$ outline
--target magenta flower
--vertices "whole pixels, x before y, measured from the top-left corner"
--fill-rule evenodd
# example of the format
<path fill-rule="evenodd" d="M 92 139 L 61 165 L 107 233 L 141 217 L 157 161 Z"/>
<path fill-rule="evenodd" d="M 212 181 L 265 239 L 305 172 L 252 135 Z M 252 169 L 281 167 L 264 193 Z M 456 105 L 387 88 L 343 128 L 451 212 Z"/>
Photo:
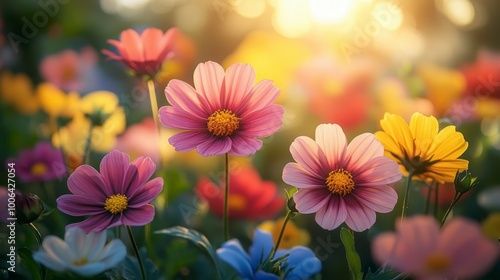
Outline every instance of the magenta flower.
<path fill-rule="evenodd" d="M 376 220 L 375 212 L 386 213 L 392 211 L 397 201 L 397 194 L 389 184 L 399 181 L 402 176 L 396 163 L 383 155 L 385 149 L 372 133 L 366 133 L 356 136 L 348 146 L 345 134 L 341 127 L 335 124 L 321 124 L 316 129 L 316 140 L 303 136 L 297 137 L 290 147 L 290 151 L 295 162 L 289 163 L 283 168 L 283 181 L 300 189 L 293 197 L 298 211 L 305 214 L 316 213 L 315 220 L 324 229 L 333 230 L 344 222 L 352 229 L 359 232 L 370 228 Z"/>
<path fill-rule="evenodd" d="M 392 268 L 397 271 L 410 274 L 417 279 L 475 279 L 488 271 L 498 259 L 500 250 L 497 244 L 483 236 L 480 226 L 474 222 L 460 217 L 452 219 L 440 230 L 437 221 L 431 217 L 418 215 L 396 223 L 396 233 L 384 233 L 377 236 L 372 244 L 372 249 L 375 260 L 381 264 Z"/>
<path fill-rule="evenodd" d="M 194 72 L 194 82 L 195 88 L 180 80 L 171 80 L 165 90 L 166 97 L 171 106 L 161 107 L 159 111 L 161 123 L 166 127 L 175 129 L 186 130 L 169 138 L 169 142 L 174 146 L 177 151 L 188 151 L 194 149 L 203 156 L 212 156 L 228 153 L 234 155 L 246 156 L 253 154 L 262 147 L 262 142 L 258 138 L 270 136 L 281 128 L 284 109 L 281 105 L 273 104 L 281 91 L 269 80 L 263 80 L 254 86 L 255 72 L 249 64 L 234 64 L 225 71 L 219 64 L 210 61 L 198 65 Z"/>
<path fill-rule="evenodd" d="M 122 152 L 114 150 L 102 158 L 100 166 L 100 173 L 89 165 L 81 165 L 68 177 L 68 188 L 73 193 L 60 196 L 57 200 L 57 206 L 60 211 L 72 216 L 91 216 L 84 221 L 68 225 L 69 228 L 77 226 L 82 228 L 87 232 L 103 230 L 121 225 L 140 226 L 147 224 L 153 220 L 155 213 L 154 205 L 149 204 L 161 191 L 163 187 L 163 179 L 158 177 L 148 181 L 155 171 L 156 166 L 150 158 L 140 157 L 130 163 L 129 156 Z"/>
<path fill-rule="evenodd" d="M 26 149 L 20 152 L 19 157 L 7 159 L 7 163 L 15 163 L 16 174 L 21 182 L 25 183 L 36 182 L 45 182 L 61 178 L 66 175 L 66 170 L 62 154 L 60 150 L 56 149 L 48 142 L 43 141 L 37 143 L 33 149 Z"/>

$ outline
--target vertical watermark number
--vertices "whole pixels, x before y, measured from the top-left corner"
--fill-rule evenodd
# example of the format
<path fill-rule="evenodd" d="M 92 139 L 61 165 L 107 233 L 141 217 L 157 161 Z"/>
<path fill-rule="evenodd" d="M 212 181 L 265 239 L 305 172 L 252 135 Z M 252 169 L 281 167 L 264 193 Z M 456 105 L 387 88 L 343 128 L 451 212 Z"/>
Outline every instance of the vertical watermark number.
<path fill-rule="evenodd" d="M 9 244 L 9 249 L 7 255 L 8 270 L 15 273 L 16 263 L 16 221 L 15 204 L 16 198 L 15 189 L 16 191 L 15 178 L 16 174 L 15 173 L 15 163 L 7 163 L 7 172 L 8 180 L 7 184 L 8 192 L 8 201 L 7 205 L 8 215 L 7 219 L 8 237 L 7 243 Z"/>

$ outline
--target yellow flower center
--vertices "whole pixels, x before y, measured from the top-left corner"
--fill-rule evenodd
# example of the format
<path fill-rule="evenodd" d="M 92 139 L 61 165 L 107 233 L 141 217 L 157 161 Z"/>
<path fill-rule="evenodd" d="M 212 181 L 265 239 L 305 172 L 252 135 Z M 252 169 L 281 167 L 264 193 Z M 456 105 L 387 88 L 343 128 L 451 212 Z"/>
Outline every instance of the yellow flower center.
<path fill-rule="evenodd" d="M 353 191 L 355 186 L 352 175 L 347 171 L 341 168 L 334 171 L 331 171 L 326 179 L 326 183 L 328 190 L 334 194 L 338 194 L 344 196 L 348 194 Z"/>
<path fill-rule="evenodd" d="M 47 169 L 47 165 L 43 163 L 37 163 L 33 165 L 32 165 L 30 169 L 31 174 L 36 176 L 40 176 L 46 173 Z"/>
<path fill-rule="evenodd" d="M 81 266 L 87 263 L 87 259 L 85 257 L 83 258 L 82 259 L 73 261 L 72 264 L 77 266 Z"/>
<path fill-rule="evenodd" d="M 428 271 L 434 273 L 439 273 L 445 271 L 446 269 L 450 267 L 451 263 L 450 258 L 441 253 L 433 253 L 428 256 L 425 261 L 425 266 Z"/>
<path fill-rule="evenodd" d="M 127 209 L 128 201 L 127 197 L 125 195 L 121 194 L 116 194 L 118 195 L 113 195 L 106 199 L 104 208 L 113 214 L 113 215 L 123 211 L 123 210 Z"/>
<path fill-rule="evenodd" d="M 208 131 L 212 133 L 213 135 L 218 137 L 229 136 L 235 131 L 239 128 L 240 120 L 231 110 L 223 109 L 225 110 L 216 110 L 213 114 L 209 116 L 207 124 Z"/>

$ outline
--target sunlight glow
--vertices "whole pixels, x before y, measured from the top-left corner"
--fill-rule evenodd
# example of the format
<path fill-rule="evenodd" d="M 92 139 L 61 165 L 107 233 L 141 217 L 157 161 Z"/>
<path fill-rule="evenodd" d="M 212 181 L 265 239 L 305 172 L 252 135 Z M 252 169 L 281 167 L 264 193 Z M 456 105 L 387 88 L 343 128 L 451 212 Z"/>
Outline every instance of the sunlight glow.
<path fill-rule="evenodd" d="M 352 9 L 354 1 L 348 0 L 334 0 L 336 1 L 328 0 L 309 0 L 309 9 L 313 20 L 319 23 L 336 23 L 344 20 Z"/>
<path fill-rule="evenodd" d="M 284 36 L 292 38 L 300 37 L 309 31 L 311 23 L 309 19 L 304 16 L 304 11 L 308 9 L 306 1 L 301 0 L 276 0 L 276 10 L 273 16 L 272 22 L 273 26 L 277 32 Z"/>
<path fill-rule="evenodd" d="M 265 11 L 266 5 L 265 1 L 263 0 L 240 0 L 236 6 L 235 7 L 235 11 L 242 16 L 248 18 L 255 18 L 260 16 Z"/>
<path fill-rule="evenodd" d="M 442 0 L 440 4 L 441 4 L 441 8 L 444 15 L 448 17 L 448 19 L 454 23 L 454 24 L 462 26 L 466 26 L 472 23 L 475 17 L 475 10 L 473 4 L 468 0 Z"/>

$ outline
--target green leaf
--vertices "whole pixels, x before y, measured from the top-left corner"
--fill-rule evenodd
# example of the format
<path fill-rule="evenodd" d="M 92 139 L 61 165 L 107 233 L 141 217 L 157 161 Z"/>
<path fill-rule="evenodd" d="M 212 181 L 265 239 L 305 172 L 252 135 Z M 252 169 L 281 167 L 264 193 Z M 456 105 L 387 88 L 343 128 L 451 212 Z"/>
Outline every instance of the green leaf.
<path fill-rule="evenodd" d="M 401 273 L 393 271 L 382 269 L 384 268 L 380 268 L 374 273 L 372 272 L 370 268 L 369 268 L 364 278 L 364 280 L 396 280 L 402 278 L 403 275 Z"/>
<path fill-rule="evenodd" d="M 349 230 L 343 227 L 341 228 L 340 237 L 346 251 L 346 258 L 348 263 L 349 269 L 351 276 L 351 280 L 362 280 L 361 263 L 360 258 L 355 248 L 354 236 L 352 234 Z"/>
<path fill-rule="evenodd" d="M 29 249 L 25 247 L 20 247 L 17 252 L 18 254 L 21 258 L 23 263 L 30 272 L 33 277 L 34 280 L 41 280 L 43 271 L 42 270 L 32 256 L 32 251 Z"/>
<path fill-rule="evenodd" d="M 154 232 L 157 234 L 164 234 L 185 239 L 193 243 L 205 253 L 209 258 L 212 262 L 215 268 L 216 272 L 217 279 L 221 279 L 220 269 L 219 267 L 217 254 L 216 253 L 209 241 L 205 236 L 194 230 L 179 226 L 172 227 Z"/>

